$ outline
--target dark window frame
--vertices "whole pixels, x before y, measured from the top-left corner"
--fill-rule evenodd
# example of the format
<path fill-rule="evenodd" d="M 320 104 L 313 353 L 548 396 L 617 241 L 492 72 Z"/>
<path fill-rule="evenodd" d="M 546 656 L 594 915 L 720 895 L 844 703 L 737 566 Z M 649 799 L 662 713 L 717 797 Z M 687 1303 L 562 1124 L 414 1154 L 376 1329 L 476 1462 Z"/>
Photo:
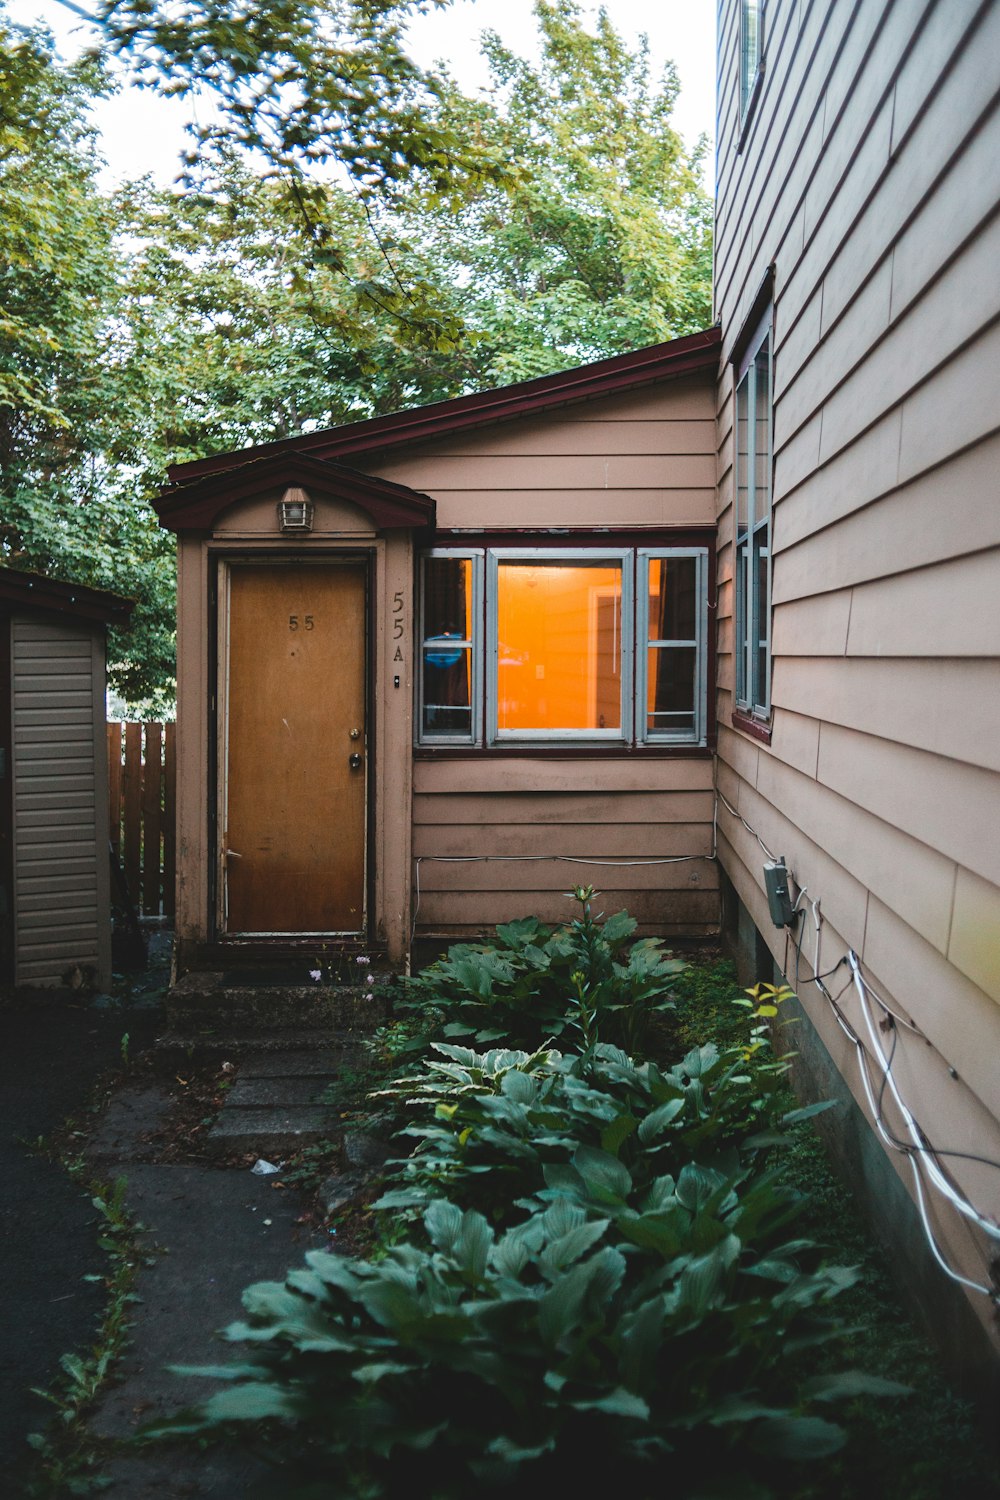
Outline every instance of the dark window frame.
<path fill-rule="evenodd" d="M 734 424 L 734 684 L 735 720 L 741 727 L 767 729 L 771 716 L 771 549 L 773 492 L 773 307 L 769 303 L 743 347 L 740 361 L 735 367 Z M 761 445 L 761 406 L 767 436 Z"/>

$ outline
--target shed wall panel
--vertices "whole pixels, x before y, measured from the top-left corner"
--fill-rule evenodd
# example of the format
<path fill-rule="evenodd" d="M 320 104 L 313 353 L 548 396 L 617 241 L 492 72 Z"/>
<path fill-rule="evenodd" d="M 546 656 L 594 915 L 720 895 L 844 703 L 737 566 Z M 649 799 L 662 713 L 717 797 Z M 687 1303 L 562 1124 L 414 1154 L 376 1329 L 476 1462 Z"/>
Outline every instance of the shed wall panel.
<path fill-rule="evenodd" d="M 91 970 L 98 984 L 108 983 L 110 966 L 110 917 L 106 849 L 107 814 L 103 751 L 105 729 L 103 633 L 67 618 L 27 616 L 14 618 L 12 643 L 15 956 L 15 982 L 54 985 L 74 966 Z"/>

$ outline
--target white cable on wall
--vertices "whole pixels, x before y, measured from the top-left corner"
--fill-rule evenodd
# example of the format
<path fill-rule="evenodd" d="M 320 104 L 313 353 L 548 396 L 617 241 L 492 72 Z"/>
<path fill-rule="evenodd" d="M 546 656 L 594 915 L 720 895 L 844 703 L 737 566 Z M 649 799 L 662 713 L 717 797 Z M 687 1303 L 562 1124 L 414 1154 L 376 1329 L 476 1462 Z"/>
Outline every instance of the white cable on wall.
<path fill-rule="evenodd" d="M 873 1001 L 886 1016 L 917 1035 L 924 1036 L 917 1025 L 888 1005 L 865 980 L 857 954 L 849 949 L 826 974 L 846 963 L 851 972 L 850 985 L 855 991 L 873 1051 L 868 1049 L 826 986 L 821 965 L 822 919 L 819 898 L 808 902 L 812 912 L 815 935 L 813 982 L 829 1003 L 839 1026 L 855 1048 L 862 1084 L 876 1130 L 888 1147 L 907 1156 L 912 1173 L 919 1217 L 932 1255 L 943 1271 L 954 1281 L 999 1303 L 1000 1297 L 996 1289 L 965 1277 L 951 1266 L 938 1245 L 928 1216 L 923 1177 L 925 1171 L 929 1182 L 952 1207 L 994 1240 L 1000 1240 L 1000 1226 L 980 1212 L 963 1193 L 954 1186 L 940 1169 L 937 1156 L 957 1153 L 935 1152 L 905 1101 L 893 1075 L 891 1059 L 885 1056 L 871 1013 L 869 1000 Z M 880 1097 L 888 1086 L 905 1125 L 911 1144 L 898 1140 L 885 1126 Z M 775 858 L 756 831 L 717 789 L 717 798 L 756 840 L 770 860 Z M 875 1062 L 883 1078 L 879 1100 L 874 1093 L 869 1066 Z M 808 888 L 801 886 L 792 909 L 799 912 Z M 985 1164 L 1000 1170 L 1000 1163 L 977 1157 Z M 796 951 L 801 953 L 801 936 Z"/>

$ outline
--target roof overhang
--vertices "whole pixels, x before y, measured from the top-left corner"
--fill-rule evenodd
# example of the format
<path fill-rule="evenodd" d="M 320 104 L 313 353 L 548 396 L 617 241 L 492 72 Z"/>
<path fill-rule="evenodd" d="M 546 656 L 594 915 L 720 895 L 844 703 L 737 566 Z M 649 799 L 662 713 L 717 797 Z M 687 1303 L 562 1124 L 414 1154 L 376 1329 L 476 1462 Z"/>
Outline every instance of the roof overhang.
<path fill-rule="evenodd" d="M 435 500 L 409 488 L 282 445 L 269 445 L 265 451 L 250 449 L 211 460 L 215 467 L 185 483 L 168 485 L 154 502 L 162 526 L 175 532 L 211 530 L 222 513 L 233 505 L 290 486 L 305 488 L 311 497 L 351 503 L 369 516 L 377 530 L 410 529 L 434 526 Z M 185 465 L 185 473 L 200 466 Z"/>
<path fill-rule="evenodd" d="M 221 455 L 171 466 L 168 473 L 173 484 L 187 486 L 190 481 L 271 456 L 297 455 L 332 461 L 354 456 L 370 455 L 485 425 L 543 413 L 566 404 L 622 393 L 640 386 L 696 374 L 717 374 L 722 332 L 715 328 L 526 382 L 435 403 L 349 425 L 247 448 L 238 454 Z M 157 508 L 165 525 L 170 525 L 169 495 L 178 491 L 167 490 Z"/>
<path fill-rule="evenodd" d="M 110 592 L 51 579 L 43 575 L 0 567 L 0 607 L 10 606 L 71 615 L 81 619 L 110 624 L 127 624 L 135 605 L 133 601 Z"/>

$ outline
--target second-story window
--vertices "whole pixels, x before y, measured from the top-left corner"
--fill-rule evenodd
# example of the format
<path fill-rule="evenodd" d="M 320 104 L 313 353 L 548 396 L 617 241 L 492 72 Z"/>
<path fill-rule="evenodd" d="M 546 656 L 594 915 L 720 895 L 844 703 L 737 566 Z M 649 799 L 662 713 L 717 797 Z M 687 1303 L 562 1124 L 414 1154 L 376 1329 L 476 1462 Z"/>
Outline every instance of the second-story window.
<path fill-rule="evenodd" d="M 762 60 L 763 26 L 763 16 L 764 0 L 741 0 L 740 13 L 740 115 L 741 121 L 745 118 L 752 100 Z"/>
<path fill-rule="evenodd" d="M 750 343 L 739 368 L 736 395 L 735 646 L 737 707 L 759 718 L 766 718 L 770 710 L 770 581 L 772 365 L 771 315 L 769 310 Z"/>

